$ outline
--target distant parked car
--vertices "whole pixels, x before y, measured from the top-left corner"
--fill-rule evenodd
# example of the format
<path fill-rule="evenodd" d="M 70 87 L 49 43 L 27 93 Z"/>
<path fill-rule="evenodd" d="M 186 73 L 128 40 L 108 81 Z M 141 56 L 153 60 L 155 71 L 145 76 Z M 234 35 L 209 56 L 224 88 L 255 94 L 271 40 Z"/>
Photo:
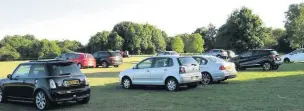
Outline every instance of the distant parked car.
<path fill-rule="evenodd" d="M 201 80 L 201 74 L 199 70 L 199 64 L 191 57 L 169 56 L 164 56 L 162 57 L 157 56 L 153 57 L 150 57 L 145 59 L 137 64 L 137 65 L 130 69 L 120 72 L 119 76 L 121 85 L 126 89 L 130 88 L 134 85 L 162 85 L 166 86 L 166 89 L 170 91 L 177 91 L 181 85 L 186 85 L 189 87 L 197 87 L 198 84 Z"/>
<path fill-rule="evenodd" d="M 121 55 L 120 52 L 110 51 L 97 51 L 99 52 L 95 52 L 93 55 L 96 60 L 96 67 L 103 66 L 101 67 L 106 68 L 110 66 L 119 67 L 119 65 L 123 63 L 123 60 Z"/>
<path fill-rule="evenodd" d="M 179 56 L 179 54 L 177 52 L 173 51 L 163 51 L 161 52 L 160 52 L 156 55 L 159 56 L 170 55 Z"/>
<path fill-rule="evenodd" d="M 227 51 L 222 49 L 212 49 L 210 50 L 207 52 L 202 54 L 204 55 L 208 55 L 215 56 L 217 57 L 226 59 L 228 56 Z"/>
<path fill-rule="evenodd" d="M 230 50 L 225 50 L 227 51 L 227 55 L 228 57 L 227 58 L 229 59 L 235 57 L 236 57 L 236 55 L 234 51 Z"/>
<path fill-rule="evenodd" d="M 270 49 L 258 49 L 256 50 L 250 50 L 243 53 L 236 57 L 230 59 L 230 62 L 234 62 L 238 70 L 246 70 L 244 69 L 249 68 L 262 67 L 263 69 L 264 70 L 277 70 L 281 64 L 282 64 L 281 59 L 279 55 L 276 50 Z"/>
<path fill-rule="evenodd" d="M 297 62 L 304 62 L 304 49 L 299 49 L 297 50 L 296 50 L 287 54 L 286 54 L 281 57 L 284 63 Z"/>
<path fill-rule="evenodd" d="M 193 56 L 193 57 L 200 65 L 200 71 L 202 74 L 202 84 L 209 84 L 213 82 L 217 82 L 224 81 L 228 79 L 235 78 L 237 73 L 236 69 L 235 68 L 235 64 L 230 62 L 228 62 L 220 58 L 212 56 L 208 56 L 205 55 L 201 56 Z"/>
<path fill-rule="evenodd" d="M 39 111 L 47 109 L 58 102 L 75 101 L 82 104 L 87 104 L 90 100 L 90 87 L 86 77 L 79 69 L 75 63 L 71 61 L 55 60 L 41 60 L 37 61 L 33 61 L 19 64 L 19 66 L 15 69 L 13 73 L 8 75 L 6 79 L 0 79 L 0 104 L 8 100 L 34 103 Z"/>
<path fill-rule="evenodd" d="M 94 67 L 96 67 L 96 62 L 94 58 L 91 54 L 85 53 L 72 52 L 70 53 L 64 53 L 54 59 L 61 60 L 70 60 L 76 63 L 79 68 Z"/>

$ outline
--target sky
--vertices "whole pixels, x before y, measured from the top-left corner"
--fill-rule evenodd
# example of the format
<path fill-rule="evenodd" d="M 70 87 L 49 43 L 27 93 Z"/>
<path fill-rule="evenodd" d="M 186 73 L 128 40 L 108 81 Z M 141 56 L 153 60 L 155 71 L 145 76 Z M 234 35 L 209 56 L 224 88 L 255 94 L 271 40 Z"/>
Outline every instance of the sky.
<path fill-rule="evenodd" d="M 303 0 L 0 0 L 0 39 L 7 35 L 19 35 L 32 34 L 39 39 L 62 40 L 68 39 L 71 40 L 77 40 L 84 44 L 88 43 L 89 38 L 96 33 L 104 30 L 111 31 L 115 24 L 124 21 L 130 21 L 140 23 L 149 23 L 167 32 L 168 36 L 173 36 L 177 34 L 188 33 L 192 33 L 197 28 L 205 26 L 211 23 L 218 27 L 224 24 L 229 15 L 235 10 L 245 6 L 253 10 L 253 13 L 259 15 L 263 21 L 265 26 L 277 28 L 284 28 L 285 12 L 287 11 L 290 4 L 303 2 Z"/>

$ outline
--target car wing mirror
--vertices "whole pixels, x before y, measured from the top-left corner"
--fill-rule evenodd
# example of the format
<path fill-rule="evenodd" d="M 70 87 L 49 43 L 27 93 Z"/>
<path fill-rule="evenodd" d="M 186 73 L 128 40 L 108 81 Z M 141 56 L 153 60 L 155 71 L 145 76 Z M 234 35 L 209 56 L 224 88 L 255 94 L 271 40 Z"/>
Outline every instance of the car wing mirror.
<path fill-rule="evenodd" d="M 8 74 L 7 77 L 8 79 L 12 79 L 12 75 L 10 74 Z"/>

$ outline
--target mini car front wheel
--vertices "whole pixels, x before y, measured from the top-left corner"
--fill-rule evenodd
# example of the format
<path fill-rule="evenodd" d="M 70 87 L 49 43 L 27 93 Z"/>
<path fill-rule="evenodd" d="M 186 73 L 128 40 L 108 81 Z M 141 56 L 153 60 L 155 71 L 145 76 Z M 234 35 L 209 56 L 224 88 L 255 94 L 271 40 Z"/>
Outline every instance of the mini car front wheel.
<path fill-rule="evenodd" d="M 262 66 L 263 70 L 268 71 L 272 69 L 272 65 L 268 62 L 265 62 L 265 64 L 264 62 Z"/>
<path fill-rule="evenodd" d="M 212 78 L 210 74 L 206 72 L 203 72 L 202 75 L 202 79 L 201 83 L 205 85 L 210 84 L 212 82 Z"/>

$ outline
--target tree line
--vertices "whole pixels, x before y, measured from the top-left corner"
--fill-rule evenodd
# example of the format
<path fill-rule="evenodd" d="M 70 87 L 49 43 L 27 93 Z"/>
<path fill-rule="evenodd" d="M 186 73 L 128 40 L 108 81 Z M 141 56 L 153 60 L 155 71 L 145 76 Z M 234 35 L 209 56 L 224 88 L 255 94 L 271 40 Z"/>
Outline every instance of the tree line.
<path fill-rule="evenodd" d="M 95 53 L 93 52 L 104 50 L 127 50 L 132 54 L 154 54 L 159 51 L 170 50 L 176 51 L 180 53 L 200 53 L 215 48 L 228 49 L 236 51 L 238 53 L 251 49 L 266 48 L 272 48 L 285 53 L 304 46 L 304 4 L 291 4 L 285 14 L 286 19 L 285 22 L 285 29 L 278 28 L 274 29 L 270 27 L 266 27 L 261 19 L 258 15 L 254 14 L 252 10 L 246 7 L 242 7 L 232 12 L 227 19 L 225 24 L 218 28 L 211 23 L 207 26 L 198 28 L 189 34 L 181 34 L 171 37 L 166 34 L 166 32 L 148 23 L 142 24 L 125 21 L 116 24 L 111 31 L 101 31 L 90 37 L 88 44 L 83 45 L 78 41 L 64 40 L 60 41 L 56 40 L 46 40 L 48 39 L 39 40 L 33 35 L 13 35 L 4 37 L 0 42 L 0 58 L 3 60 L 18 59 L 22 58 L 29 59 L 54 58 L 62 53 L 75 51 L 80 52 Z"/>

